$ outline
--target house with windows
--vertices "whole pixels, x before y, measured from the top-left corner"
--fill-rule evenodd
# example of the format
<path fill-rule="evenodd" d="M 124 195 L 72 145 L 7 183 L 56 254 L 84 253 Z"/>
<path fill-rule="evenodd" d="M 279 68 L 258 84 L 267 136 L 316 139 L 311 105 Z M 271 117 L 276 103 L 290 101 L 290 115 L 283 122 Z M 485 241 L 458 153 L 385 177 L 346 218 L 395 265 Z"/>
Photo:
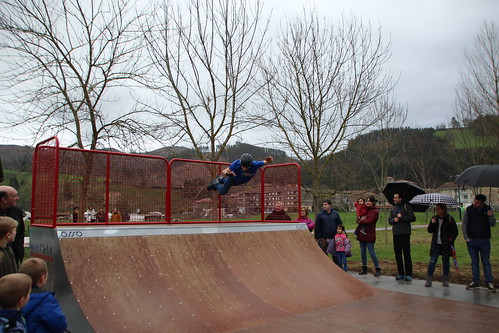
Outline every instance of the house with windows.
<path fill-rule="evenodd" d="M 449 182 L 443 184 L 436 189 L 435 192 L 438 193 L 449 196 L 455 199 L 460 203 L 462 203 L 462 207 L 466 207 L 472 204 L 475 194 L 473 191 L 475 189 L 471 187 L 466 187 L 462 185 L 453 182 Z"/>

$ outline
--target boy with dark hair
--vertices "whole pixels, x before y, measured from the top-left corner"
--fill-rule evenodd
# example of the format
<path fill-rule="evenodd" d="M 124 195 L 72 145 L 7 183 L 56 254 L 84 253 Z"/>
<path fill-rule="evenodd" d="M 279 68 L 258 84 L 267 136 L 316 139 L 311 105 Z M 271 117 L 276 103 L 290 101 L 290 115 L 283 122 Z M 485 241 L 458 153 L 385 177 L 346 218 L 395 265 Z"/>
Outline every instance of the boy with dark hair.
<path fill-rule="evenodd" d="M 0 216 L 0 277 L 9 274 L 17 272 L 17 267 L 15 255 L 12 249 L 8 244 L 14 242 L 16 235 L 18 222 L 12 218 L 5 216 Z"/>
<path fill-rule="evenodd" d="M 43 260 L 39 258 L 29 258 L 21 264 L 19 271 L 30 276 L 33 282 L 32 286 L 31 297 L 27 305 L 21 310 L 26 319 L 28 331 L 41 333 L 46 332 L 65 332 L 67 325 L 66 319 L 58 302 L 55 298 L 54 293 L 41 290 L 46 283 L 48 275 L 48 270 L 47 263 Z"/>
<path fill-rule="evenodd" d="M 21 273 L 13 273 L 0 278 L 0 331 L 5 333 L 10 332 L 23 333 L 28 332 L 26 326 L 21 310 L 27 303 L 29 301 L 32 281 L 28 275 Z"/>

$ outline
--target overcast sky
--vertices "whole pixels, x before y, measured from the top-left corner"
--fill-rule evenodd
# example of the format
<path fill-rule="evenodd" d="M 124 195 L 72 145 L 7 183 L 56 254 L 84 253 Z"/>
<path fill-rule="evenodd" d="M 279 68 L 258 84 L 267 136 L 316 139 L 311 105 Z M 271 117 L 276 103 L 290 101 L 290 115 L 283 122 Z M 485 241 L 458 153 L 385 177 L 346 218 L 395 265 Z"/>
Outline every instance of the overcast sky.
<path fill-rule="evenodd" d="M 447 124 L 454 113 L 454 103 L 456 82 L 463 64 L 464 48 L 472 49 L 474 38 L 484 20 L 499 22 L 499 0 L 307 0 L 266 0 L 266 6 L 274 8 L 273 18 L 285 15 L 293 15 L 300 12 L 305 4 L 315 6 L 320 14 L 334 20 L 342 14 L 353 14 L 372 25 L 373 30 L 380 26 L 385 41 L 391 41 L 393 54 L 388 67 L 395 75 L 401 75 L 395 92 L 399 103 L 408 107 L 408 117 L 406 125 L 413 127 L 434 127 L 442 123 Z"/>
<path fill-rule="evenodd" d="M 481 25 L 484 20 L 499 22 L 499 0 L 265 0 L 265 6 L 268 10 L 273 9 L 272 22 L 276 24 L 287 16 L 302 15 L 304 6 L 314 6 L 322 16 L 334 21 L 343 14 L 348 15 L 352 14 L 371 24 L 373 31 L 380 27 L 385 42 L 391 42 L 392 56 L 387 66 L 394 76 L 401 76 L 395 91 L 398 103 L 408 108 L 408 118 L 405 126 L 416 127 L 435 127 L 440 124 L 447 124 L 454 113 L 455 88 L 463 63 L 464 50 L 472 48 L 474 39 Z M 21 142 L 23 137 L 8 135 L 12 133 L 0 133 L 0 144 L 34 144 L 30 142 Z"/>

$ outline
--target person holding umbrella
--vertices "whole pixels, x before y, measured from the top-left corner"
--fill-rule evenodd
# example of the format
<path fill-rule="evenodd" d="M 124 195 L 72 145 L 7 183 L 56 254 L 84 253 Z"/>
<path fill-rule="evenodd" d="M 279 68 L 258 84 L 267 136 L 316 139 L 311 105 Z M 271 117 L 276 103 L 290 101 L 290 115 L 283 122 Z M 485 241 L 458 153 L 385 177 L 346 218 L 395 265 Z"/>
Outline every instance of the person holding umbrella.
<path fill-rule="evenodd" d="M 466 208 L 462 223 L 462 232 L 467 245 L 468 251 L 471 258 L 471 264 L 473 279 L 466 287 L 467 290 L 480 288 L 480 270 L 479 263 L 480 257 L 482 263 L 486 285 L 488 290 L 492 292 L 496 291 L 493 281 L 492 270 L 490 262 L 490 254 L 491 246 L 490 242 L 491 232 L 491 227 L 495 226 L 496 222 L 492 208 L 485 204 L 486 200 L 486 196 L 478 193 L 475 197 L 472 205 Z"/>
<path fill-rule="evenodd" d="M 443 269 L 442 284 L 445 288 L 449 286 L 450 256 L 452 251 L 451 248 L 458 235 L 458 229 L 454 218 L 447 213 L 447 206 L 441 202 L 436 205 L 436 215 L 432 217 L 427 229 L 429 233 L 433 234 L 430 251 L 430 261 L 428 265 L 425 287 L 431 287 L 437 260 L 440 254 L 442 257 Z"/>
<path fill-rule="evenodd" d="M 393 243 L 398 273 L 396 280 L 412 281 L 412 262 L 410 250 L 411 223 L 415 221 L 416 219 L 411 205 L 404 202 L 403 194 L 399 193 L 395 193 L 393 196 L 393 206 L 388 221 L 391 226 L 392 224 Z"/>

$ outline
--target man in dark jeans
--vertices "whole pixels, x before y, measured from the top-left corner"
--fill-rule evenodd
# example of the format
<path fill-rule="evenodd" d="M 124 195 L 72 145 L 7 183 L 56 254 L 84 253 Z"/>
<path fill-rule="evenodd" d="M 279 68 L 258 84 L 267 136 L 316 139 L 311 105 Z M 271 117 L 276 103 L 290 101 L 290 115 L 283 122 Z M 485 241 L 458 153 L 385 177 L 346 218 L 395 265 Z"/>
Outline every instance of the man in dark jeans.
<path fill-rule="evenodd" d="M 493 281 L 492 270 L 490 262 L 490 254 L 491 246 L 490 242 L 491 232 L 491 227 L 495 226 L 496 220 L 491 207 L 485 204 L 486 200 L 486 196 L 482 194 L 477 194 L 472 205 L 466 208 L 463 218 L 462 225 L 463 234 L 471 258 L 471 262 L 473 281 L 466 286 L 467 290 L 479 288 L 480 284 L 480 269 L 479 262 L 481 257 L 486 285 L 487 289 L 492 292 L 496 291 Z"/>
<path fill-rule="evenodd" d="M 315 224 L 315 238 L 319 246 L 320 246 L 324 253 L 328 254 L 327 253 L 328 242 L 332 241 L 332 240 L 336 234 L 337 226 L 342 225 L 342 221 L 338 213 L 333 210 L 331 200 L 323 200 L 323 210 L 317 214 Z M 339 265 L 335 255 L 332 260 L 338 265 Z"/>
<path fill-rule="evenodd" d="M 415 221 L 416 219 L 413 211 L 411 205 L 404 202 L 403 197 L 400 193 L 395 193 L 393 198 L 394 204 L 388 220 L 390 225 L 392 225 L 393 241 L 395 256 L 397 264 L 398 274 L 396 280 L 412 281 L 412 262 L 410 250 L 411 223 Z"/>

